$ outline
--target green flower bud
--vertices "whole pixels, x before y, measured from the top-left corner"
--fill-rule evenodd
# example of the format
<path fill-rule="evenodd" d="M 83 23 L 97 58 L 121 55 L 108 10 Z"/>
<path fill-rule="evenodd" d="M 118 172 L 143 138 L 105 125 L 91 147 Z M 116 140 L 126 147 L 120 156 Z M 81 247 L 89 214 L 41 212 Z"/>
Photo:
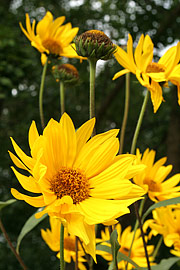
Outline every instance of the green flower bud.
<path fill-rule="evenodd" d="M 97 30 L 89 30 L 80 35 L 81 36 L 76 37 L 74 41 L 76 46 L 76 51 L 79 56 L 88 57 L 86 58 L 99 60 L 99 59 L 103 60 L 107 60 L 111 58 L 116 49 L 116 47 L 112 42 L 107 35 L 104 34 L 104 32 Z"/>
<path fill-rule="evenodd" d="M 62 64 L 60 65 L 56 65 L 52 67 L 52 72 L 57 82 L 62 81 L 66 84 L 76 84 L 79 79 L 79 75 L 77 70 L 73 65 L 69 64 Z"/>

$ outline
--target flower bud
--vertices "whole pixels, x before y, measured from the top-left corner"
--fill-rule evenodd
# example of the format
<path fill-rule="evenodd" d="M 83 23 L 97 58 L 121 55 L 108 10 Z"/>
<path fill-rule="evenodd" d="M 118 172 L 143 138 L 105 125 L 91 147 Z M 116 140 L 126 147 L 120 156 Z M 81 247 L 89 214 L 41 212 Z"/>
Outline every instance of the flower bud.
<path fill-rule="evenodd" d="M 116 47 L 112 42 L 108 36 L 101 31 L 97 30 L 89 30 L 80 35 L 81 36 L 76 37 L 74 41 L 76 46 L 76 51 L 78 55 L 89 58 L 90 59 L 94 59 L 99 60 L 99 59 L 103 60 L 107 60 L 111 58 L 116 49 Z"/>
<path fill-rule="evenodd" d="M 63 64 L 59 65 L 56 65 L 52 67 L 52 72 L 57 82 L 59 81 L 63 81 L 66 84 L 75 84 L 79 79 L 79 75 L 77 70 L 73 65 L 69 64 Z"/>

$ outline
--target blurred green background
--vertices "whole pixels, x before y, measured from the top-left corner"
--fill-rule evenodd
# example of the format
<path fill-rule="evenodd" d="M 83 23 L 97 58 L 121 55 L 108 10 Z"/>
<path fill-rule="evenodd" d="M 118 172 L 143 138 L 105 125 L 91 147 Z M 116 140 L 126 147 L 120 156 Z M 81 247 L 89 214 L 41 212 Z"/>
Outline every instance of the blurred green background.
<path fill-rule="evenodd" d="M 10 141 L 11 135 L 25 152 L 29 153 L 27 138 L 28 130 L 32 120 L 36 121 L 40 133 L 42 132 L 39 118 L 38 97 L 42 68 L 40 60 L 40 53 L 30 45 L 30 43 L 21 31 L 19 25 L 20 20 L 25 27 L 25 13 L 29 14 L 31 19 L 40 20 L 49 9 L 55 17 L 66 15 L 66 23 L 71 22 L 73 27 L 79 27 L 79 34 L 91 29 L 97 29 L 103 31 L 118 45 L 125 45 L 130 32 L 136 43 L 142 33 L 150 35 L 155 46 L 155 60 L 171 45 L 179 41 L 180 17 L 180 0 L 140 0 L 136 1 L 100 0 L 63 0 L 1 0 L 0 11 L 0 201 L 4 201 L 12 198 L 10 191 L 11 186 L 22 190 L 10 168 L 12 164 L 8 154 L 8 150 L 13 151 Z M 150 101 L 148 105 L 138 142 L 138 147 L 143 151 L 148 147 L 157 151 L 157 159 L 167 154 L 169 163 L 174 164 L 174 172 L 180 172 L 180 108 L 177 102 L 177 92 L 175 87 L 171 86 L 164 93 L 165 102 L 161 106 L 155 115 Z M 121 128 L 124 106 L 124 99 L 125 77 L 112 81 L 113 75 L 121 69 L 115 59 L 105 62 L 99 61 L 97 72 L 96 87 L 96 98 L 97 132 L 105 131 L 111 128 Z M 46 245 L 40 237 L 40 228 L 49 226 L 47 219 L 24 238 L 20 248 L 21 255 L 28 269 L 58 269 L 59 263 L 55 255 Z M 86 60 L 81 64 L 77 59 L 64 59 L 64 61 L 75 65 L 79 72 L 80 78 L 80 83 L 72 88 L 66 87 L 66 104 L 67 112 L 71 117 L 77 127 L 88 119 L 88 110 L 89 68 Z M 15 247 L 18 235 L 27 218 L 35 212 L 34 208 L 20 201 L 2 210 L 1 217 L 4 225 Z M 137 119 L 143 99 L 143 89 L 136 80 L 135 76 L 131 75 L 131 87 L 130 108 L 124 150 L 125 152 L 130 151 L 130 146 Z M 59 98 L 59 85 L 53 78 L 50 70 L 48 70 L 45 84 L 44 105 L 45 118 L 46 124 L 51 117 L 58 121 L 60 117 Z M 9 248 L 3 236 L 0 231 L 0 270 L 22 269 Z M 107 269 L 106 264 L 98 257 L 99 264 L 93 269 Z M 126 216 L 123 222 L 129 224 L 130 217 Z M 170 256 L 169 251 L 165 249 L 164 253 L 166 257 Z"/>

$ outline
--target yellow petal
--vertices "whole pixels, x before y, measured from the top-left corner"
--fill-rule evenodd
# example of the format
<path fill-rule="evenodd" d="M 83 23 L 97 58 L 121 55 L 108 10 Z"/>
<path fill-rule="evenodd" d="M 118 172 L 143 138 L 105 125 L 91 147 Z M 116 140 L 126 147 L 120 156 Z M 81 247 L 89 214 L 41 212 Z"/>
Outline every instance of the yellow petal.
<path fill-rule="evenodd" d="M 15 151 L 24 164 L 29 168 L 32 169 L 34 165 L 34 160 L 30 157 L 25 154 L 15 142 L 12 137 L 11 140 Z"/>
<path fill-rule="evenodd" d="M 44 201 L 43 196 L 33 197 L 28 196 L 18 192 L 17 190 L 12 188 L 11 191 L 12 195 L 17 199 L 19 200 L 23 200 L 29 204 L 35 207 L 41 207 L 45 205 Z"/>
<path fill-rule="evenodd" d="M 93 118 L 91 119 L 86 122 L 76 131 L 77 145 L 77 155 L 90 137 L 92 133 L 95 123 L 95 118 Z"/>
<path fill-rule="evenodd" d="M 32 149 L 35 142 L 39 137 L 39 136 L 35 122 L 36 121 L 33 121 L 30 127 L 29 132 L 29 145 L 31 149 Z"/>
<path fill-rule="evenodd" d="M 116 73 L 112 79 L 113 80 L 114 80 L 125 74 L 129 73 L 131 71 L 127 69 L 124 69 Z"/>
<path fill-rule="evenodd" d="M 18 180 L 24 189 L 28 190 L 28 191 L 36 193 L 41 193 L 41 190 L 35 181 L 32 176 L 30 176 L 28 177 L 21 174 L 13 167 L 11 167 Z"/>

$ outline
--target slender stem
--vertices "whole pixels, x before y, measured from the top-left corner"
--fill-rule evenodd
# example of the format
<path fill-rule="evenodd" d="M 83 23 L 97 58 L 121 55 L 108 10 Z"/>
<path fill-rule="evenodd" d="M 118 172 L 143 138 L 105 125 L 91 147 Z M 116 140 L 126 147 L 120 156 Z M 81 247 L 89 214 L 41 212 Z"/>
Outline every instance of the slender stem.
<path fill-rule="evenodd" d="M 145 254 L 146 257 L 148 270 L 151 270 L 150 261 L 149 263 L 149 258 L 147 250 L 147 247 L 144 234 L 142 226 L 141 218 L 139 214 L 138 207 L 138 203 L 136 202 L 135 201 L 134 205 L 136 216 L 139 222 L 139 227 L 141 231 L 141 235 L 143 242 Z"/>
<path fill-rule="evenodd" d="M 122 125 L 121 129 L 120 138 L 120 145 L 119 154 L 122 154 L 123 152 L 124 139 L 125 133 L 127 122 L 129 108 L 129 104 L 130 88 L 130 73 L 127 73 L 126 76 L 126 80 L 125 97 L 125 102 L 124 113 Z"/>
<path fill-rule="evenodd" d="M 64 82 L 62 81 L 60 81 L 60 101 L 61 115 L 62 116 L 65 111 L 65 95 Z"/>
<path fill-rule="evenodd" d="M 136 127 L 132 143 L 131 150 L 131 154 L 134 154 L 135 152 L 136 145 L 138 137 L 142 122 L 145 111 L 149 96 L 149 91 L 147 90 L 143 103 L 140 113 L 138 121 Z M 139 214 L 138 207 L 138 203 L 136 202 L 135 201 L 134 205 L 136 216 L 139 223 L 139 227 L 141 231 L 141 235 L 143 242 L 145 254 L 147 262 L 148 270 L 151 270 L 148 254 L 147 249 L 146 243 L 142 226 L 141 218 Z"/>
<path fill-rule="evenodd" d="M 138 219 L 136 219 L 136 220 L 133 231 L 134 233 L 133 232 L 133 237 L 129 251 L 128 257 L 130 258 L 133 244 L 134 242 L 136 231 L 138 227 Z M 141 218 L 143 211 L 144 205 L 146 200 L 146 197 L 142 200 L 141 201 L 139 209 L 139 215 Z M 128 268 L 128 261 L 125 268 L 125 270 L 129 269 Z"/>
<path fill-rule="evenodd" d="M 64 255 L 64 228 L 63 224 L 61 224 L 60 235 L 60 270 L 65 270 Z"/>
<path fill-rule="evenodd" d="M 76 235 L 75 240 L 75 249 L 76 255 L 75 266 L 75 270 L 78 270 L 78 238 Z"/>
<path fill-rule="evenodd" d="M 96 64 L 97 60 L 93 59 L 87 59 L 89 60 L 90 72 L 90 91 L 89 98 L 90 96 L 89 109 L 89 117 L 90 119 L 94 117 L 95 117 L 95 80 L 96 68 Z M 95 129 L 94 128 L 92 136 L 94 136 L 96 132 L 95 133 Z"/>
<path fill-rule="evenodd" d="M 152 256 L 153 256 L 154 260 L 155 259 L 158 253 L 158 252 L 163 240 L 163 236 L 161 236 L 157 244 Z"/>
<path fill-rule="evenodd" d="M 143 118 L 145 111 L 149 96 L 149 92 L 148 89 L 145 97 L 144 100 L 140 113 L 138 121 L 136 127 L 132 143 L 131 150 L 131 154 L 134 154 L 135 152 L 135 151 L 137 140 L 141 126 Z"/>
<path fill-rule="evenodd" d="M 9 237 L 4 227 L 1 218 L 0 221 L 0 228 L 2 231 L 4 235 L 4 236 L 8 243 L 11 250 L 15 256 L 16 258 L 19 262 L 22 268 L 22 269 L 27 270 L 27 267 L 26 266 L 19 255 L 16 251 L 12 244 L 12 242 L 11 242 Z"/>
<path fill-rule="evenodd" d="M 43 105 L 43 98 L 44 86 L 45 78 L 47 69 L 48 61 L 48 57 L 46 61 L 46 62 L 43 68 L 42 76 L 41 77 L 41 82 L 39 96 L 39 108 L 41 123 L 42 128 L 44 129 L 45 125 L 44 120 Z"/>

